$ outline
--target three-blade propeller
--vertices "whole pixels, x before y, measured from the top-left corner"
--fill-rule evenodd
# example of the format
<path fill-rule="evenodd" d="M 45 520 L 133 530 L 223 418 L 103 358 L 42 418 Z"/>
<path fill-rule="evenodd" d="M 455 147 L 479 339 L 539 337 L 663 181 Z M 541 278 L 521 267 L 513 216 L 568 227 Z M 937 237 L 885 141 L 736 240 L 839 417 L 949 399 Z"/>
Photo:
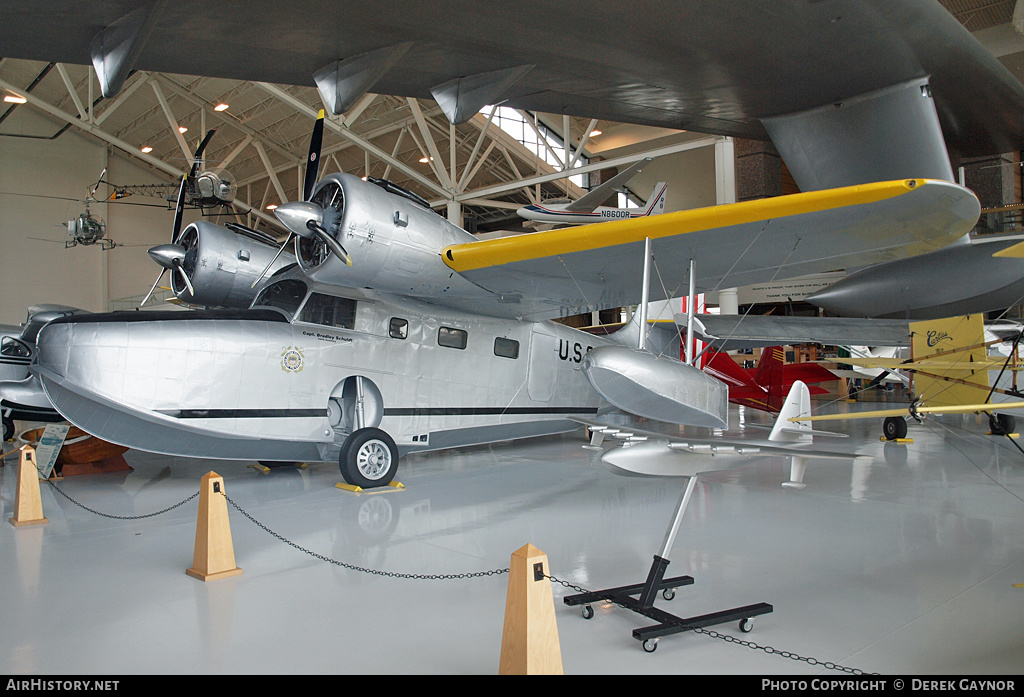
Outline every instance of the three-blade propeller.
<path fill-rule="evenodd" d="M 318 175 L 319 159 L 323 135 L 325 111 L 320 109 L 311 137 L 303 188 L 303 197 L 301 201 L 286 203 L 279 206 L 273 212 L 289 232 L 274 257 L 250 287 L 254 288 L 265 276 L 295 235 L 308 238 L 314 236 L 325 244 L 329 250 L 348 265 L 352 265 L 351 258 L 343 247 L 321 224 L 323 213 L 322 209 L 310 201 Z"/>
<path fill-rule="evenodd" d="M 160 245 L 149 250 L 150 256 L 163 268 L 153 285 L 138 307 L 142 307 L 151 297 L 166 271 L 170 270 L 179 274 L 190 294 L 194 295 L 194 289 L 182 265 L 186 251 L 179 243 L 187 185 L 190 179 L 194 180 L 198 174 L 204 151 L 216 130 L 211 128 L 199 144 L 195 152 L 192 166 L 190 172 L 182 178 L 177 198 L 171 240 L 170 244 Z"/>

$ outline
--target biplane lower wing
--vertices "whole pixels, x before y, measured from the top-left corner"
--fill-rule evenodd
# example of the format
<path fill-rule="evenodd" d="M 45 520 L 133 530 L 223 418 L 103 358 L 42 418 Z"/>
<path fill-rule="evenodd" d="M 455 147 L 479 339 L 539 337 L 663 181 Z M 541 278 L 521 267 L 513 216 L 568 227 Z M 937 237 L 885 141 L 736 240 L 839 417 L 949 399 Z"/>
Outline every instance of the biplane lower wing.
<path fill-rule="evenodd" d="M 964 236 L 979 218 L 980 205 L 972 192 L 956 184 L 942 180 L 910 179 L 860 185 L 589 225 L 448 246 L 441 252 L 444 263 L 463 277 L 494 294 L 495 302 L 486 309 L 476 302 L 475 309 L 534 321 L 636 303 L 640 296 L 637 279 L 643 266 L 645 238 L 650 238 L 657 271 L 651 290 L 651 300 L 662 299 L 684 290 L 691 259 L 696 262 L 696 287 L 701 292 L 906 257 L 942 247 Z"/>

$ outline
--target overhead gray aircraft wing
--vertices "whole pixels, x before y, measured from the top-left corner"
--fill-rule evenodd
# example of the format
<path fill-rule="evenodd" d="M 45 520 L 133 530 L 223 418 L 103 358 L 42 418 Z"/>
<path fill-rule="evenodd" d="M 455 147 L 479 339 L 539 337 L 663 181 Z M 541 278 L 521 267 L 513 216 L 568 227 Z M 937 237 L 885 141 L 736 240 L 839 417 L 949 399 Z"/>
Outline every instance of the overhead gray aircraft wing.
<path fill-rule="evenodd" d="M 815 343 L 831 345 L 910 346 L 909 320 L 820 317 L 801 317 L 758 315 L 729 315 L 701 314 L 696 317 L 695 330 L 705 342 L 723 350 L 784 344 Z"/>
<path fill-rule="evenodd" d="M 156 19 L 141 28 L 141 46 L 129 47 L 134 69 L 313 86 L 315 73 L 337 62 L 395 46 L 372 92 L 430 99 L 432 87 L 493 71 L 533 66 L 500 97 L 516 108 L 757 139 L 767 136 L 763 118 L 829 105 L 903 82 L 929 77 L 939 118 L 954 155 L 988 154 L 1020 150 L 1024 128 L 1024 88 L 940 3 L 935 0 L 735 0 L 713 3 L 678 0 L 644 6 L 612 0 L 594 0 L 572 17 L 572 31 L 559 31 L 558 8 L 540 0 L 448 0 L 442 8 L 421 0 L 391 0 L 383 13 L 380 4 L 347 0 L 252 0 L 242 3 L 181 0 L 157 3 L 132 0 L 4 0 L 0 42 L 3 56 L 89 65 L 92 45 L 113 37 L 132 11 L 157 5 Z M 930 172 L 918 171 L 886 177 L 932 176 Z M 398 46 L 406 51 L 391 63 Z"/>
<path fill-rule="evenodd" d="M 606 182 L 589 191 L 583 196 L 567 205 L 565 210 L 575 212 L 591 212 L 604 202 L 616 189 L 624 185 L 655 158 L 647 157 L 637 162 L 623 170 Z"/>

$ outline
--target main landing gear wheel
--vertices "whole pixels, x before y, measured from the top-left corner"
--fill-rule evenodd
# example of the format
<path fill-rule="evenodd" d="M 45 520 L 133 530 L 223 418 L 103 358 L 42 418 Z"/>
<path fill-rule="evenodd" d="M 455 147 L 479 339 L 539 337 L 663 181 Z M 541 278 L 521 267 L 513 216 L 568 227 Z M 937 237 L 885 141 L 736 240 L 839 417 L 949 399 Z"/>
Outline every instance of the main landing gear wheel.
<path fill-rule="evenodd" d="M 1015 426 L 1015 419 L 1011 414 L 999 414 L 989 415 L 990 432 L 994 435 L 1006 435 L 1014 432 Z M 6 426 L 5 431 L 6 434 Z"/>
<path fill-rule="evenodd" d="M 351 434 L 342 447 L 339 459 L 339 465 L 343 477 L 348 484 L 365 488 L 370 488 L 384 486 L 391 482 L 396 473 L 399 457 L 396 444 L 386 432 L 376 428 L 363 428 Z"/>
<path fill-rule="evenodd" d="M 886 417 L 883 422 L 883 432 L 886 440 L 895 440 L 905 438 L 907 434 L 907 423 L 905 419 L 901 417 Z"/>

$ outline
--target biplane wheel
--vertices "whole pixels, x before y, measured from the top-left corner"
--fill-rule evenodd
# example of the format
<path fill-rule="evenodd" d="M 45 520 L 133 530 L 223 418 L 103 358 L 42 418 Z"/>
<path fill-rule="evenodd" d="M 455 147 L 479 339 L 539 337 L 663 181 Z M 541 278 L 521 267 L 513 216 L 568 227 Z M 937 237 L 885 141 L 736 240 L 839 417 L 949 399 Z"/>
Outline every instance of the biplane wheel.
<path fill-rule="evenodd" d="M 907 424 L 905 419 L 901 417 L 886 417 L 883 422 L 883 431 L 884 435 L 887 440 L 893 440 L 905 438 L 907 434 Z"/>
<path fill-rule="evenodd" d="M 399 456 L 396 444 L 386 432 L 376 428 L 364 428 L 356 431 L 350 435 L 343 445 L 339 457 L 339 465 L 343 477 L 348 484 L 365 488 L 370 488 L 384 486 L 391 482 L 397 470 Z"/>
<path fill-rule="evenodd" d="M 993 435 L 1006 435 L 1015 431 L 1015 420 L 1012 415 L 999 413 L 1000 414 L 989 415 L 990 430 Z"/>
<path fill-rule="evenodd" d="M 9 416 L 2 416 L 3 436 L 3 441 L 8 441 L 14 438 L 15 432 L 15 427 L 14 420 Z"/>

